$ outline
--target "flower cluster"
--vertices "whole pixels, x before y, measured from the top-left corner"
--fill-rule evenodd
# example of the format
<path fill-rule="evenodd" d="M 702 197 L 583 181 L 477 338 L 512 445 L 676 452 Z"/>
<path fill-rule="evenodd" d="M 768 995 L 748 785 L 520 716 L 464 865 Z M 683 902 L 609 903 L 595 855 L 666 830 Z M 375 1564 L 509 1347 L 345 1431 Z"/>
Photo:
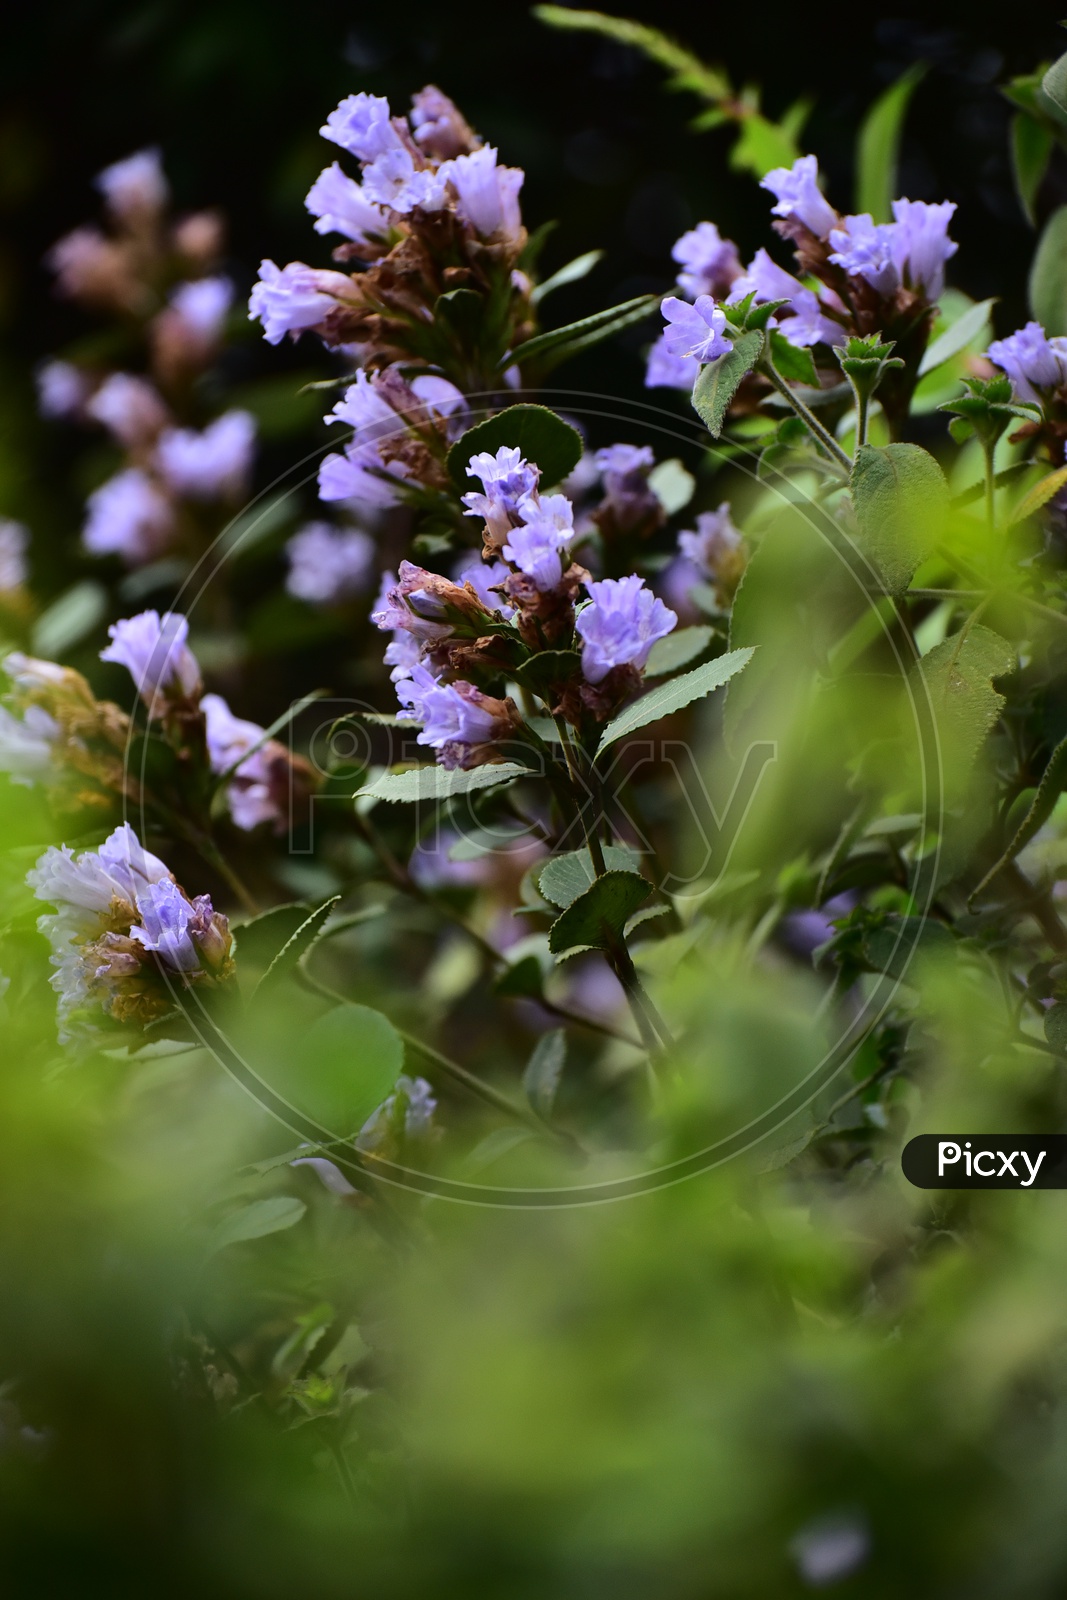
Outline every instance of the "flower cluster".
<path fill-rule="evenodd" d="M 13 651 L 0 663 L 10 682 L 0 707 L 0 770 L 19 786 L 43 786 L 59 810 L 87 807 L 97 810 L 113 807 L 117 795 L 132 794 L 124 761 L 130 721 L 117 705 L 96 700 L 86 680 L 77 671 Z"/>
<path fill-rule="evenodd" d="M 39 919 L 38 928 L 49 939 L 61 1039 L 68 1040 L 95 1031 L 101 1018 L 144 1026 L 173 1009 L 175 986 L 219 986 L 232 977 L 231 939 L 227 917 L 215 911 L 207 894 L 190 899 L 160 858 L 145 850 L 129 825 L 124 823 L 97 849 L 76 853 L 66 846 L 48 848 L 27 877 L 36 897 L 56 908 Z"/>
<path fill-rule="evenodd" d="M 148 149 L 101 172 L 96 182 L 104 197 L 111 232 L 83 227 L 59 242 L 48 256 L 60 293 L 89 306 L 131 319 L 143 328 L 148 370 L 144 375 L 58 360 L 47 361 L 37 372 L 41 414 L 104 429 L 122 455 L 120 468 L 89 496 L 82 538 L 85 548 L 94 555 L 116 555 L 129 566 L 140 566 L 183 542 L 196 544 L 202 504 L 216 502 L 225 514 L 247 489 L 254 449 L 256 427 L 250 413 L 231 409 L 204 426 L 190 426 L 193 384 L 218 357 L 233 299 L 233 284 L 215 269 L 223 240 L 218 217 L 206 211 L 173 223 L 167 217 L 169 190 L 157 151 Z"/>
<path fill-rule="evenodd" d="M 400 498 L 405 485 L 436 490 L 447 489 L 449 481 L 444 461 L 449 446 L 468 423 L 468 410 L 463 394 L 447 379 L 428 373 L 406 381 L 394 367 L 378 375 L 360 371 L 325 421 L 349 426 L 354 431 L 342 454 L 332 453 L 324 459 L 319 472 L 319 496 L 325 501 L 342 501 L 380 509 L 392 505 Z"/>

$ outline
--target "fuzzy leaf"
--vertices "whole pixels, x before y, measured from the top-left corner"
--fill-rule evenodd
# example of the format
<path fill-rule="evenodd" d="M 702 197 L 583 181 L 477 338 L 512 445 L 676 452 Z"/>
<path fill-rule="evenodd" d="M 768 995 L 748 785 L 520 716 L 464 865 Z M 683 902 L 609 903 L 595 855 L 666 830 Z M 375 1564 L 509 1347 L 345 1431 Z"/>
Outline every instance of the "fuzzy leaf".
<path fill-rule="evenodd" d="M 930 651 L 914 669 L 927 687 L 941 745 L 946 776 L 958 782 L 967 774 L 1006 702 L 993 686 L 992 680 L 1016 671 L 1016 650 L 1003 637 L 977 623 L 964 634 L 954 635 Z"/>
<path fill-rule="evenodd" d="M 370 784 L 358 790 L 353 798 L 364 798 L 392 803 L 412 803 L 420 801 L 443 800 L 475 790 L 492 787 L 525 774 L 527 769 L 514 763 L 483 764 L 468 770 L 449 771 L 436 764 L 381 774 Z"/>
<path fill-rule="evenodd" d="M 720 436 L 732 400 L 743 379 L 759 359 L 763 349 L 764 335 L 756 329 L 742 334 L 735 339 L 730 353 L 703 367 L 694 387 L 691 402 L 715 439 Z"/>
<path fill-rule="evenodd" d="M 583 279 L 603 257 L 605 253 L 603 249 L 595 249 L 575 258 L 533 288 L 530 296 L 532 303 L 539 304 L 546 296 L 559 288 Z"/>
<path fill-rule="evenodd" d="M 309 1025 L 299 1023 L 287 1028 L 284 1018 L 269 1018 L 269 1032 L 257 1052 L 257 1066 L 271 1088 L 295 1108 L 338 1139 L 351 1139 L 394 1088 L 404 1065 L 404 1042 L 385 1014 L 360 1004 L 340 1004 L 319 1017 Z"/>
<path fill-rule="evenodd" d="M 598 746 L 597 755 L 614 742 L 708 694 L 726 683 L 746 666 L 755 651 L 750 647 L 729 652 L 704 665 L 654 688 L 621 712 L 605 729 Z"/>
<path fill-rule="evenodd" d="M 780 376 L 791 382 L 817 387 L 819 380 L 810 349 L 794 346 L 776 328 L 770 331 L 770 347 L 773 363 Z"/>
<path fill-rule="evenodd" d="M 514 677 L 522 686 L 544 697 L 552 684 L 577 677 L 580 660 L 578 652 L 567 650 L 551 650 L 541 652 L 531 657 L 515 670 Z"/>
<path fill-rule="evenodd" d="M 943 473 L 934 458 L 926 451 L 912 444 L 894 444 L 885 447 L 861 446 L 851 473 L 850 487 L 860 531 L 862 547 L 877 568 L 891 593 L 904 593 L 917 567 L 935 548 L 939 532 L 939 519 L 948 503 L 948 489 Z"/>
<path fill-rule="evenodd" d="M 468 477 L 468 464 L 474 454 L 485 452 L 493 454 L 503 446 L 518 448 L 525 459 L 540 467 L 542 488 L 558 483 L 570 473 L 581 457 L 583 446 L 580 434 L 548 407 L 534 404 L 521 404 L 512 406 L 470 429 L 451 447 L 448 458 L 449 471 L 457 487 L 464 491 L 479 487 L 478 480 Z"/>
<path fill-rule="evenodd" d="M 622 940 L 626 923 L 652 891 L 652 884 L 636 874 L 624 871 L 608 871 L 576 898 L 553 924 L 549 932 L 549 949 L 555 955 L 577 947 L 608 949 Z"/>
<path fill-rule="evenodd" d="M 564 910 L 595 881 L 595 873 L 588 848 L 553 857 L 541 868 L 537 881 L 542 897 Z M 640 854 L 626 846 L 605 846 L 602 853 L 607 870 L 635 873 L 640 865 Z"/>
<path fill-rule="evenodd" d="M 598 344 L 651 314 L 660 303 L 660 295 L 645 294 L 557 329 L 549 330 L 532 338 L 508 353 L 500 365 L 505 368 L 515 363 L 525 366 L 535 363 L 539 373 L 546 374 L 571 357 Z"/>

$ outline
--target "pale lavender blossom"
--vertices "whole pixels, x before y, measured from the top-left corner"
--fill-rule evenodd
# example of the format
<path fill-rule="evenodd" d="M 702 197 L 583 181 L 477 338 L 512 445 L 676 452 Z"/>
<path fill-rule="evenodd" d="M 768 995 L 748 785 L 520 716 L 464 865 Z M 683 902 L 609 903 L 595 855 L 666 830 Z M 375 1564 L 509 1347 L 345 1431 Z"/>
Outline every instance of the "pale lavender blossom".
<path fill-rule="evenodd" d="M 162 169 L 160 150 L 155 147 L 138 152 L 105 168 L 94 180 L 95 187 L 102 193 L 109 210 L 120 220 L 133 220 L 142 215 L 162 211 L 169 198 L 169 186 Z"/>
<path fill-rule="evenodd" d="M 502 551 L 505 558 L 510 561 L 523 573 L 531 578 L 536 588 L 542 592 L 551 592 L 561 583 L 563 570 L 562 555 L 567 550 L 574 535 L 573 528 L 559 529 L 551 518 L 546 516 L 532 516 L 511 531 Z"/>
<path fill-rule="evenodd" d="M 732 240 L 722 238 L 716 225 L 710 222 L 700 222 L 676 241 L 671 252 L 673 260 L 683 268 L 677 275 L 677 285 L 691 300 L 705 294 L 718 299 L 724 298 L 733 281 L 742 270 L 736 246 Z"/>
<path fill-rule="evenodd" d="M 188 900 L 173 880 L 168 878 L 147 886 L 137 895 L 136 908 L 142 919 L 141 925 L 131 925 L 130 936 L 147 950 L 158 954 L 164 966 L 176 972 L 190 973 L 201 969 L 201 959 L 191 933 L 190 925 L 196 926 L 197 915 L 211 914 L 211 902 L 208 896 L 200 897 L 195 905 Z"/>
<path fill-rule="evenodd" d="M 159 468 L 168 485 L 175 493 L 199 500 L 237 496 L 245 488 L 251 467 L 256 428 L 255 420 L 249 412 L 234 410 L 224 414 L 202 431 L 178 428 L 167 429 L 159 438 L 157 449 Z"/>
<path fill-rule="evenodd" d="M 691 357 L 702 363 L 708 363 L 731 351 L 733 347 L 731 340 L 722 334 L 726 324 L 725 314 L 708 295 L 701 295 L 693 305 L 676 297 L 665 297 L 661 309 L 668 325 L 664 333 L 665 349 L 670 356 Z"/>
<path fill-rule="evenodd" d="M 467 469 L 468 476 L 476 477 L 482 482 L 484 493 L 470 492 L 461 496 L 467 514 L 484 519 L 494 538 L 501 541 L 520 518 L 520 504 L 535 492 L 540 478 L 540 469 L 523 458 L 518 448 L 501 446 L 494 455 L 484 451 L 471 457 Z"/>
<path fill-rule="evenodd" d="M 449 181 L 457 196 L 457 213 L 471 225 L 481 238 L 515 240 L 522 226 L 518 196 L 524 180 L 522 169 L 497 166 L 498 152 L 490 145 L 443 164 L 438 172 Z"/>
<path fill-rule="evenodd" d="M 672 632 L 678 616 L 647 588 L 640 576 L 631 575 L 621 578 L 587 582 L 585 586 L 593 602 L 580 611 L 575 627 L 583 641 L 581 670 L 589 683 L 598 684 L 616 667 L 627 665 L 643 670 L 654 642 Z"/>
<path fill-rule="evenodd" d="M 43 707 L 29 704 L 19 718 L 6 708 L 0 705 L 0 770 L 7 774 L 12 782 L 21 786 L 30 786 L 52 776 L 56 743 L 61 735 L 60 726 Z"/>
<path fill-rule="evenodd" d="M 234 288 L 230 280 L 222 276 L 211 276 L 180 283 L 170 295 L 170 307 L 190 337 L 199 344 L 211 344 L 219 338 L 223 330 L 226 318 L 234 299 Z"/>
<path fill-rule="evenodd" d="M 91 392 L 92 382 L 88 374 L 70 362 L 56 359 L 45 362 L 37 370 L 35 375 L 38 397 L 38 408 L 42 416 L 53 419 L 68 418 L 78 413 Z"/>
<path fill-rule="evenodd" d="M 775 300 L 790 300 L 804 288 L 799 279 L 778 265 L 764 248 L 760 248 L 746 268 L 737 277 L 731 286 L 728 303 L 738 302 L 753 293 L 757 303 Z"/>
<path fill-rule="evenodd" d="M 645 379 L 645 387 L 668 387 L 690 392 L 700 374 L 700 362 L 691 356 L 672 355 L 667 347 L 666 333 L 659 335 L 649 350 Z"/>
<path fill-rule="evenodd" d="M 417 665 L 409 678 L 398 681 L 396 685 L 398 701 L 421 726 L 416 741 L 443 753 L 445 766 L 456 765 L 459 752 L 454 753 L 445 747 L 476 745 L 491 742 L 499 729 L 497 717 L 482 704 L 487 698 L 474 685 L 464 681 L 448 684 L 441 684 L 425 665 Z"/>
<path fill-rule="evenodd" d="M 377 508 L 386 508 L 397 503 L 401 496 L 400 486 L 411 474 L 407 464 L 398 460 L 384 462 L 375 444 L 364 445 L 348 444 L 342 455 L 331 454 L 324 458 L 318 473 L 318 495 L 324 501 L 350 501 Z"/>
<path fill-rule="evenodd" d="M 471 131 L 452 100 L 432 84 L 413 94 L 410 120 L 416 143 L 432 157 L 441 160 L 452 159 L 467 150 L 471 141 Z"/>
<path fill-rule="evenodd" d="M 1067 338 L 1061 336 L 1047 337 L 1040 323 L 1031 320 L 1021 329 L 1004 339 L 993 342 L 986 353 L 988 358 L 1008 375 L 1017 394 L 1026 401 L 1040 403 L 1043 392 L 1047 393 L 1067 383 Z"/>
<path fill-rule="evenodd" d="M 500 593 L 494 590 L 510 576 L 507 566 L 500 560 L 487 561 L 475 554 L 462 557 L 454 570 L 453 577 L 457 584 L 469 583 L 482 603 L 491 611 L 496 611 L 507 621 L 514 615 L 514 608 L 505 604 Z"/>
<path fill-rule="evenodd" d="M 428 417 L 447 421 L 450 425 L 447 431 L 450 436 L 466 427 L 469 410 L 467 398 L 460 389 L 449 380 L 434 374 L 424 374 L 411 379 L 409 386 L 412 392 L 421 402 Z"/>
<path fill-rule="evenodd" d="M 410 631 L 399 629 L 393 632 L 392 639 L 384 654 L 384 664 L 390 668 L 390 678 L 395 683 L 409 677 L 422 660 L 422 648 L 418 639 Z"/>
<path fill-rule="evenodd" d="M 148 474 L 139 468 L 129 468 L 112 477 L 90 496 L 87 503 L 88 516 L 82 534 L 83 545 L 91 553 L 97 555 L 117 554 L 130 566 L 152 560 L 168 546 L 176 529 L 172 503 Z"/>
<path fill-rule="evenodd" d="M 46 264 L 56 275 L 60 292 L 71 297 L 99 292 L 103 287 L 112 288 L 116 267 L 116 247 L 97 229 L 90 227 L 79 227 L 56 241 L 44 258 Z"/>
<path fill-rule="evenodd" d="M 818 186 L 818 164 L 815 156 L 808 155 L 798 158 L 791 168 L 778 168 L 770 170 L 761 181 L 761 186 L 775 195 L 776 203 L 772 208 L 772 214 L 786 218 L 796 218 L 819 239 L 826 239 L 838 222 L 838 215 L 825 199 Z"/>
<path fill-rule="evenodd" d="M 734 555 L 743 544 L 743 536 L 732 521 L 730 503 L 724 500 L 715 511 L 697 514 L 695 530 L 682 530 L 678 536 L 679 553 L 700 570 L 705 577 L 714 579 L 724 559 Z"/>
<path fill-rule="evenodd" d="M 435 171 L 416 167 L 413 157 L 403 145 L 383 152 L 363 170 L 363 190 L 371 202 L 406 216 L 417 207 L 430 211 L 442 209 L 447 204 L 447 191 L 443 167 Z"/>
<path fill-rule="evenodd" d="M 317 269 L 295 261 L 280 269 L 272 260 L 264 259 L 260 266 L 260 278 L 253 287 L 249 302 L 249 320 L 261 320 L 267 342 L 278 345 L 286 333 L 295 335 L 319 325 L 340 301 L 352 295 L 352 281 L 344 274 L 326 269 Z"/>
<path fill-rule="evenodd" d="M 861 277 L 882 296 L 892 295 L 900 285 L 900 273 L 893 257 L 894 224 L 874 224 L 871 214 L 845 216 L 841 227 L 830 231 L 829 242 L 834 248 L 828 259 L 849 274 Z"/>
<path fill-rule="evenodd" d="M 817 1519 L 805 1525 L 788 1544 L 802 1581 L 807 1587 L 822 1588 L 840 1583 L 865 1565 L 871 1553 L 871 1538 L 867 1519 L 859 1513 L 841 1513 Z"/>
<path fill-rule="evenodd" d="M 29 531 L 23 524 L 9 518 L 0 518 L 0 593 L 9 593 L 22 587 L 27 582 L 28 570 L 26 555 L 29 543 Z"/>
<path fill-rule="evenodd" d="M 345 98 L 328 117 L 326 123 L 319 131 L 321 136 L 335 143 L 364 162 L 370 162 L 392 149 L 403 149 L 402 141 L 391 120 L 388 100 L 362 92 Z"/>
<path fill-rule="evenodd" d="M 296 532 L 287 543 L 286 552 L 290 565 L 285 585 L 289 593 L 312 604 L 332 604 L 355 595 L 365 588 L 374 562 L 375 546 L 371 536 L 359 529 L 339 529 L 326 522 L 311 522 Z"/>
<path fill-rule="evenodd" d="M 91 927 L 96 916 L 109 911 L 116 897 L 134 907 L 139 893 L 151 886 L 172 877 L 166 865 L 143 847 L 129 824 L 123 822 L 97 850 L 84 850 L 77 855 L 67 846 L 49 847 L 27 875 L 27 884 L 34 889 L 36 898 L 52 904 L 71 929 Z"/>
<path fill-rule="evenodd" d="M 421 1077 L 413 1079 L 402 1073 L 398 1078 L 394 1090 L 364 1124 L 356 1138 L 357 1150 L 374 1151 L 384 1144 L 396 1120 L 399 1111 L 403 1111 L 403 1130 L 405 1138 L 414 1139 L 425 1138 L 432 1130 L 432 1119 L 438 1105 L 430 1084 Z"/>
<path fill-rule="evenodd" d="M 426 581 L 433 578 L 426 570 L 405 559 L 400 563 L 397 581 L 390 585 L 386 574 L 375 610 L 371 611 L 370 620 L 382 631 L 402 630 L 410 633 L 424 646 L 433 645 L 450 636 L 453 630 L 447 620 L 444 602 L 433 594 Z"/>
<path fill-rule="evenodd" d="M 895 228 L 891 242 L 893 260 L 905 285 L 932 302 L 939 297 L 944 287 L 944 271 L 947 261 L 958 251 L 958 244 L 948 238 L 947 230 L 957 204 L 948 201 L 937 204 L 898 199 L 893 201 Z"/>
<path fill-rule="evenodd" d="M 354 444 L 361 445 L 396 436 L 405 431 L 404 421 L 380 393 L 375 378 L 362 369 L 355 376 L 355 382 L 346 389 L 342 397 L 324 419 L 328 425 L 337 422 L 351 426 L 354 431 Z"/>
<path fill-rule="evenodd" d="M 192 699 L 198 695 L 201 681 L 199 667 L 187 643 L 188 623 L 184 615 L 168 612 L 161 616 L 156 610 L 148 610 L 111 625 L 108 631 L 112 643 L 99 653 L 101 660 L 119 664 L 127 668 L 138 691 L 152 708 L 159 697 Z"/>
<path fill-rule="evenodd" d="M 115 439 L 129 448 L 135 448 L 153 439 L 168 421 L 167 409 L 155 388 L 146 379 L 116 371 L 108 376 L 84 406 L 86 414 L 109 430 Z"/>
<path fill-rule="evenodd" d="M 265 730 L 254 722 L 236 717 L 222 696 L 206 693 L 199 702 L 205 717 L 206 740 L 211 771 L 217 774 L 232 773 L 227 789 L 227 801 L 234 824 L 244 830 L 250 830 L 264 822 L 276 823 L 281 816 L 271 780 L 272 758 L 265 739 Z"/>
<path fill-rule="evenodd" d="M 383 209 L 367 198 L 359 184 L 346 175 L 338 163 L 334 163 L 320 174 L 306 196 L 305 207 L 317 219 L 313 226 L 318 234 L 337 233 L 361 246 L 387 239 L 391 226 Z"/>

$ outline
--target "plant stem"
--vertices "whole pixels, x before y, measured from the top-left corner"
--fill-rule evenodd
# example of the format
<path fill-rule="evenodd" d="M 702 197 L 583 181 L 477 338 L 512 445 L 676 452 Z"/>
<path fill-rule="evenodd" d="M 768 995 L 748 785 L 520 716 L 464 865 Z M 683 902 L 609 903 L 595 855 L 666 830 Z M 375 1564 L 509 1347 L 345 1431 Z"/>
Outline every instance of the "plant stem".
<path fill-rule="evenodd" d="M 985 465 L 984 484 L 984 492 L 987 524 L 991 532 L 995 526 L 995 480 L 994 463 L 995 443 L 983 443 Z"/>
<path fill-rule="evenodd" d="M 757 364 L 757 369 L 783 397 L 829 456 L 850 473 L 852 466 L 851 459 L 839 444 L 780 376 L 769 359 L 765 358 Z"/>

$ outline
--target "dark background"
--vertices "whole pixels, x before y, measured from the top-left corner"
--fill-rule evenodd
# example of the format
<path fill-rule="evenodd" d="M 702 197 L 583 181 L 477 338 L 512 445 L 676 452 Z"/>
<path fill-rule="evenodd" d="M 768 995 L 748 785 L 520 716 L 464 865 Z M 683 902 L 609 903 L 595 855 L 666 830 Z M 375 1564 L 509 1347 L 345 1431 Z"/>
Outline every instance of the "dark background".
<path fill-rule="evenodd" d="M 745 260 L 769 237 L 767 195 L 727 165 L 731 129 L 692 135 L 686 124 L 701 107 L 693 95 L 665 93 L 663 72 L 630 51 L 589 35 L 556 33 L 535 21 L 523 5 L 405 0 L 372 6 L 313 0 L 53 0 L 7 22 L 0 64 L 0 322 L 4 332 L 3 387 L 24 400 L 3 406 L 7 465 L 0 477 L 0 512 L 53 522 L 58 512 L 31 483 L 31 461 L 54 453 L 32 418 L 31 366 L 87 329 L 85 314 L 54 299 L 40 258 L 55 238 L 98 212 L 90 180 L 103 166 L 148 143 L 161 145 L 179 207 L 219 204 L 230 218 L 230 270 L 243 291 L 262 256 L 327 264 L 329 244 L 314 234 L 301 202 L 312 179 L 337 153 L 316 131 L 339 98 L 360 88 L 388 95 L 399 112 L 424 81 L 438 81 L 508 162 L 525 167 L 524 212 L 529 227 L 556 216 L 561 224 L 545 249 L 546 270 L 593 246 L 608 253 L 589 280 L 550 303 L 549 319 L 566 320 L 670 280 L 669 245 L 687 225 L 709 216 L 737 241 Z M 834 203 L 850 209 L 855 132 L 872 98 L 914 60 L 931 64 L 908 117 L 899 191 L 915 199 L 956 199 L 954 281 L 977 298 L 999 291 L 998 330 L 1006 333 L 1025 316 L 1025 276 L 1034 238 L 1014 196 L 1006 143 L 1010 109 L 996 86 L 1060 52 L 1065 38 L 1050 10 L 1016 7 L 1010 18 L 978 5 L 918 9 L 880 18 L 864 7 L 705 5 L 622 0 L 619 11 L 669 30 L 709 60 L 724 63 L 736 83 L 760 82 L 767 113 L 776 117 L 802 93 L 817 101 L 801 143 L 819 155 Z M 600 388 L 640 397 L 642 373 L 635 352 L 646 331 L 596 357 Z M 251 332 L 232 357 L 238 379 L 309 364 L 310 348 L 271 350 Z M 1067 197 L 1067 169 L 1054 166 L 1041 197 L 1042 210 Z M 567 380 L 582 383 L 576 362 Z"/>

